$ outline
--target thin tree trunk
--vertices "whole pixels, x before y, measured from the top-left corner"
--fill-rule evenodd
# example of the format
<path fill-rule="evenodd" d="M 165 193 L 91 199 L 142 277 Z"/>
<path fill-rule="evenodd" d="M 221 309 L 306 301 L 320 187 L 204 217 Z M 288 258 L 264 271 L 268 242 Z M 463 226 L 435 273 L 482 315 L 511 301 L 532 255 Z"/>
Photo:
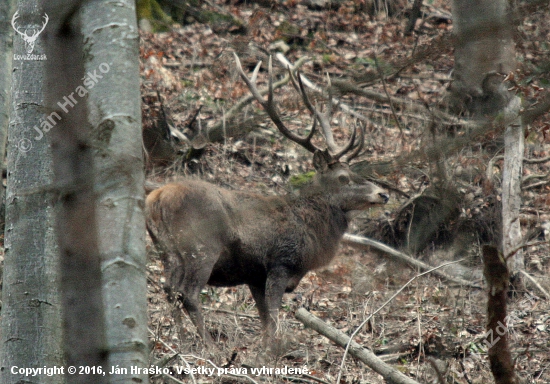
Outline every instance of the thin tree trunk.
<path fill-rule="evenodd" d="M 58 274 L 59 262 L 57 244 L 54 231 L 54 198 L 47 188 L 53 183 L 52 162 L 48 141 L 43 136 L 39 139 L 38 131 L 44 121 L 44 87 L 46 60 L 13 60 L 13 88 L 11 118 L 8 135 L 8 166 L 6 204 L 5 253 L 0 358 L 0 383 L 20 383 L 29 380 L 23 373 L 10 371 L 13 366 L 31 368 L 63 366 L 61 301 Z M 20 30 L 40 28 L 44 20 L 36 0 L 19 0 L 17 9 L 19 16 L 17 23 Z M 23 39 L 18 34 L 14 39 L 14 54 L 24 56 L 27 52 Z M 41 376 L 40 383 L 60 383 L 64 381 L 64 375 Z M 44 45 L 40 35 L 33 48 L 33 54 L 38 56 L 44 54 Z"/>
<path fill-rule="evenodd" d="M 11 102 L 12 68 L 13 48 L 13 39 L 14 31 L 10 23 L 11 18 L 15 11 L 16 0 L 7 0 L 0 3 L 0 164 L 3 169 L 6 152 L 6 146 L 8 131 Z M 5 194 L 5 188 L 0 184 L 0 228 L 3 228 L 5 221 L 5 204 L 4 200 Z M 3 265 L 0 264 L 0 281 L 2 281 Z M 0 293 L 0 302 L 1 300 L 1 291 Z"/>
<path fill-rule="evenodd" d="M 86 76 L 83 83 L 94 80 L 95 84 L 88 94 L 89 121 L 92 126 L 97 204 L 96 208 L 104 286 L 104 299 L 107 323 L 107 337 L 110 354 L 110 365 L 128 369 L 127 375 L 116 375 L 116 381 L 147 383 L 147 374 L 131 374 L 131 367 L 145 367 L 148 363 L 146 280 L 145 225 L 143 209 L 144 204 L 141 112 L 139 74 L 139 49 L 135 5 L 134 0 L 93 0 L 86 3 L 82 12 Z"/>
<path fill-rule="evenodd" d="M 465 111 L 476 120 L 490 120 L 505 132 L 504 172 L 502 178 L 502 214 L 501 242 L 496 246 L 484 245 L 483 252 L 485 266 L 484 273 L 489 289 L 487 330 L 493 334 L 502 328 L 504 333 L 497 340 L 496 344 L 488 346 L 492 372 L 496 383 L 516 383 L 512 358 L 506 335 L 506 302 L 509 277 L 505 259 L 498 252 L 499 247 L 505 256 L 521 242 L 519 214 L 521 202 L 521 184 L 523 153 L 523 132 L 519 117 L 520 105 L 519 98 L 509 92 L 503 77 L 515 69 L 515 49 L 512 35 L 509 2 L 505 0 L 453 0 L 453 19 L 456 38 L 455 61 L 455 81 L 451 87 L 455 109 Z M 513 272 L 518 273 L 523 267 L 523 255 L 519 251 L 509 264 Z"/>
<path fill-rule="evenodd" d="M 496 384 L 517 384 L 518 380 L 514 370 L 514 364 L 508 341 L 509 330 L 507 328 L 507 302 L 509 281 L 510 277 L 506 263 L 500 256 L 496 247 L 484 245 L 482 250 L 484 267 L 484 274 L 488 287 L 487 316 L 488 319 L 486 328 L 487 332 L 484 342 L 488 348 L 488 354 L 491 370 Z"/>
<path fill-rule="evenodd" d="M 520 220 L 521 196 L 521 186 L 523 170 L 524 144 L 524 131 L 520 119 L 516 118 L 513 122 L 507 125 L 504 135 L 505 147 L 505 152 L 502 181 L 502 245 L 503 253 L 507 258 L 523 241 L 521 230 Z M 524 252 L 520 249 L 507 261 L 512 275 L 517 280 L 519 276 L 519 272 L 525 269 L 524 256 Z M 516 105 L 512 104 L 508 112 L 503 115 L 513 114 L 518 115 L 520 107 L 519 99 L 516 98 Z"/>
<path fill-rule="evenodd" d="M 3 165 L 4 160 L 9 121 L 9 113 L 11 106 L 11 91 L 12 69 L 13 47 L 13 38 L 14 32 L 10 22 L 12 16 L 15 12 L 16 0 L 6 0 L 0 3 L 0 165 Z M 4 190 L 0 185 L 0 206 L 4 197 Z M 3 211 L 0 215 L 1 219 L 5 216 Z"/>

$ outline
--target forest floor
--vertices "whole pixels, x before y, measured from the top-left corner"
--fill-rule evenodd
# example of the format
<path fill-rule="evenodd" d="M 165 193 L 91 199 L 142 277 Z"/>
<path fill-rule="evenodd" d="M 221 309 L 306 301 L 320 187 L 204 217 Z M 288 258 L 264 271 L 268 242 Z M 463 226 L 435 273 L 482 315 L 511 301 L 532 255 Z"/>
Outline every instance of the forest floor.
<path fill-rule="evenodd" d="M 149 178 L 160 183 L 199 172 L 201 178 L 229 189 L 254 191 L 264 195 L 290 193 L 289 177 L 311 171 L 311 154 L 282 138 L 255 101 L 231 116 L 231 106 L 250 93 L 236 71 L 233 52 L 237 52 L 249 74 L 256 63 L 287 44 L 284 54 L 292 64 L 304 57 L 311 59 L 300 68 L 303 74 L 322 89 L 329 74 L 338 99 L 366 118 L 366 148 L 359 159 L 369 164 L 395 163 L 390 172 L 373 172 L 373 177 L 392 187 L 391 202 L 359 217 L 350 232 L 368 234 L 410 253 L 398 240 L 391 242 L 379 231 L 366 230 L 367 224 L 394 223 L 411 197 L 424 193 L 439 170 L 421 154 L 444 137 L 460 136 L 462 128 L 434 127 L 434 111 L 443 108 L 453 66 L 450 10 L 445 2 L 435 1 L 423 6 L 424 19 L 417 22 L 414 34 L 404 35 L 409 13 L 400 11 L 390 17 L 380 14 L 371 16 L 354 1 L 343 1 L 337 9 L 316 9 L 306 0 L 291 0 L 271 9 L 257 4 L 204 3 L 203 9 L 243 19 L 246 31 L 222 17 L 212 22 L 170 26 L 167 32 L 141 33 L 141 63 L 144 130 L 152 129 L 163 120 L 159 95 L 169 124 L 189 136 L 205 131 L 227 118 L 226 133 L 255 120 L 251 133 L 231 135 L 206 146 L 200 158 L 184 161 L 188 143 L 172 142 L 179 154 L 163 164 L 149 164 Z M 361 327 L 354 340 L 406 375 L 422 383 L 435 382 L 435 364 L 448 383 L 493 383 L 488 362 L 485 331 L 487 290 L 464 287 L 429 274 L 408 281 L 421 272 L 373 249 L 364 251 L 345 244 L 330 267 L 307 274 L 295 291 L 284 296 L 279 316 L 286 345 L 277 353 L 267 352 L 262 342 L 260 322 L 248 287 L 206 289 L 201 296 L 207 325 L 217 340 L 215 347 L 206 348 L 186 314 L 183 331 L 179 333 L 162 289 L 163 267 L 150 245 L 149 290 L 150 335 L 153 345 L 151 361 L 157 363 L 164 358 L 167 367 L 227 368 L 222 375 L 186 374 L 152 378 L 152 382 L 194 382 L 199 383 L 274 382 L 339 383 L 384 383 L 383 378 L 339 347 L 295 319 L 294 312 L 302 306 L 347 335 Z M 526 280 L 526 288 L 510 296 L 508 332 L 517 373 L 527 383 L 550 383 L 550 303 L 541 291 Z M 463 199 L 459 218 L 482 221 L 498 196 L 501 167 L 502 143 L 495 131 L 446 155 L 444 159 L 446 177 L 456 183 Z M 548 161 L 525 164 L 521 221 L 526 241 L 535 243 L 524 250 L 526 269 L 543 288 L 550 289 Z M 548 80 L 550 28 L 543 9 L 524 16 L 517 29 L 518 71 L 515 75 L 524 99 L 536 100 Z M 458 230 L 448 240 L 437 239 L 414 256 L 434 265 L 466 256 L 467 277 L 483 286 L 480 247 L 484 240 L 479 237 L 461 237 Z M 296 92 L 288 85 L 275 92 L 280 111 L 290 128 L 301 133 L 312 120 Z M 525 157 L 542 160 L 550 155 L 548 124 L 540 119 L 528 131 Z M 356 118 L 335 108 L 333 123 L 338 144 L 347 140 Z M 307 367 L 309 375 L 253 373 L 251 368 Z M 275 76 L 284 75 L 284 67 L 274 58 Z M 487 177 L 496 179 L 496 193 L 487 190 Z M 259 73 L 259 86 L 266 86 L 266 72 Z M 350 83 L 366 92 L 345 92 Z M 313 96 L 319 105 L 325 104 L 319 95 Z M 376 310 L 376 314 L 364 325 L 363 321 Z"/>

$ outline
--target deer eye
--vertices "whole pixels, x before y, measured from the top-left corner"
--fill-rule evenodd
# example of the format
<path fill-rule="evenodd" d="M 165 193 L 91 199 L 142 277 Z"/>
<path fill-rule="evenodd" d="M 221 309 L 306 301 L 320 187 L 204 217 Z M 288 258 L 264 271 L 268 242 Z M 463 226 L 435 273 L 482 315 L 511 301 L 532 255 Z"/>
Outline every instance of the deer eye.
<path fill-rule="evenodd" d="M 346 185 L 350 183 L 350 179 L 348 175 L 340 175 L 339 177 L 338 175 L 338 180 L 341 185 Z"/>

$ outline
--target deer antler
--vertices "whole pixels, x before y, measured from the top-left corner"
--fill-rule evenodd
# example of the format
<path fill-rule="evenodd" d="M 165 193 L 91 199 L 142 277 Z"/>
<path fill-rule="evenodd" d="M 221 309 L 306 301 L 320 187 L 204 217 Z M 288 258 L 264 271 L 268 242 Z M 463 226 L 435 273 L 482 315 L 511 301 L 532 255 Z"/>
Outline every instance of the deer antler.
<path fill-rule="evenodd" d="M 269 74 L 268 96 L 267 100 L 264 99 L 256 85 L 258 71 L 262 63 L 261 61 L 257 64 L 250 79 L 247 76 L 244 72 L 239 58 L 235 52 L 234 54 L 237 68 L 243 80 L 247 85 L 255 99 L 259 102 L 275 124 L 281 133 L 286 137 L 302 146 L 314 154 L 316 150 L 322 150 L 311 143 L 311 139 L 316 130 L 316 121 L 314 120 L 310 133 L 305 138 L 294 133 L 287 128 L 282 121 L 277 112 L 273 97 L 272 61 L 270 56 L 268 68 Z"/>
<path fill-rule="evenodd" d="M 326 114 L 321 112 L 313 106 L 308 97 L 299 72 L 297 81 L 290 71 L 291 80 L 295 88 L 300 94 L 306 106 L 319 122 L 326 140 L 327 146 L 332 153 L 331 155 L 333 160 L 338 160 L 345 154 L 355 145 L 356 133 L 355 126 L 350 139 L 343 148 L 338 148 L 335 143 L 333 137 L 332 130 L 330 127 L 330 117 L 332 113 L 332 96 L 330 93 L 331 86 L 330 77 L 327 75 L 328 86 L 329 90 L 329 97 Z M 360 135 L 361 141 L 357 147 L 357 148 L 361 149 L 363 144 L 364 136 Z M 347 160 L 349 160 L 359 154 L 355 152 L 349 156 Z"/>
<path fill-rule="evenodd" d="M 332 131 L 330 127 L 330 117 L 332 109 L 332 98 L 330 95 L 326 113 L 321 112 L 313 106 L 306 92 L 299 71 L 296 78 L 292 70 L 288 68 L 290 78 L 296 90 L 301 96 L 304 103 L 313 116 L 313 123 L 310 133 L 305 137 L 297 135 L 288 129 L 281 120 L 276 110 L 275 104 L 273 100 L 273 92 L 272 85 L 273 81 L 272 70 L 272 60 L 269 56 L 268 72 L 269 76 L 268 95 L 267 101 L 262 97 L 256 85 L 257 74 L 261 65 L 261 60 L 256 66 L 250 79 L 246 75 L 243 70 L 238 56 L 234 54 L 238 71 L 253 95 L 266 111 L 272 120 L 284 136 L 299 144 L 311 152 L 322 151 L 322 149 L 317 147 L 310 142 L 316 130 L 316 124 L 318 120 L 327 144 L 328 150 L 325 150 L 333 162 L 337 161 L 354 147 L 356 138 L 356 129 L 354 128 L 350 140 L 341 148 L 337 147 L 334 141 Z M 356 156 L 362 148 L 362 142 L 365 136 L 360 129 L 360 142 L 349 156 L 348 160 Z"/>

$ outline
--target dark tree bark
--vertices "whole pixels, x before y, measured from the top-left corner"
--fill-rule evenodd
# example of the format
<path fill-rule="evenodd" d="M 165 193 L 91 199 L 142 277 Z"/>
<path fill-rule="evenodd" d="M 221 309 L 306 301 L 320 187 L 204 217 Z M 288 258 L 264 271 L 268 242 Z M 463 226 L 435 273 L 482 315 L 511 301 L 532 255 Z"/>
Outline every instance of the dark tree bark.
<path fill-rule="evenodd" d="M 488 354 L 492 373 L 496 384 L 517 384 L 518 381 L 514 371 L 514 366 L 508 342 L 507 315 L 507 299 L 509 280 L 510 276 L 507 267 L 506 262 L 499 253 L 496 247 L 485 245 L 483 249 L 484 275 L 488 286 L 488 294 L 487 313 L 488 319 L 487 328 L 487 337 L 484 343 L 488 344 Z"/>

